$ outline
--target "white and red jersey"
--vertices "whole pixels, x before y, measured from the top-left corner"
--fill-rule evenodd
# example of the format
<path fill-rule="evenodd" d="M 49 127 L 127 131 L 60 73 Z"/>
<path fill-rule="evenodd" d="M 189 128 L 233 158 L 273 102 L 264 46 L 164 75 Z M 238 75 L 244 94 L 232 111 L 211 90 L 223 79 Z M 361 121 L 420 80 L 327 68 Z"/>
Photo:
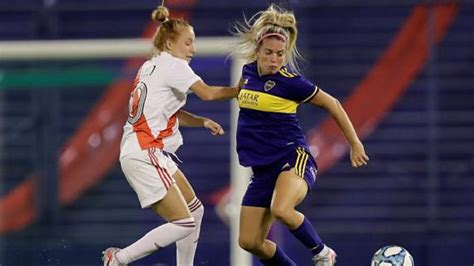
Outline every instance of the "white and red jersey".
<path fill-rule="evenodd" d="M 184 106 L 192 84 L 201 79 L 190 67 L 187 61 L 182 59 L 177 58 L 165 52 L 160 52 L 162 53 L 145 62 L 137 73 L 134 89 L 131 93 L 129 104 L 129 115 L 124 127 L 124 131 L 121 143 L 121 148 L 120 157 L 152 147 L 169 152 L 174 153 L 184 141 L 179 130 L 179 122 L 176 116 L 176 112 Z"/>

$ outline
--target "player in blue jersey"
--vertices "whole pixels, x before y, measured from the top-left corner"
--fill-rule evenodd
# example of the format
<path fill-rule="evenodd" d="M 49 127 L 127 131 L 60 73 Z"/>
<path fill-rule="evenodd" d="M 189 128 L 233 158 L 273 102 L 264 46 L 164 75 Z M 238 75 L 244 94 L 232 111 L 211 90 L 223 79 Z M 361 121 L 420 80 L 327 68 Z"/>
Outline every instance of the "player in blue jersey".
<path fill-rule="evenodd" d="M 266 238 L 272 223 L 276 220 L 287 226 L 291 233 L 309 249 L 313 255 L 314 265 L 321 266 L 335 265 L 336 253 L 323 242 L 309 220 L 300 212 L 295 209 L 302 201 L 315 182 L 317 170 L 316 162 L 310 152 L 305 138 L 298 123 L 296 112 L 299 105 L 303 103 L 310 103 L 326 109 L 336 121 L 350 145 L 350 157 L 352 166 L 359 167 L 367 164 L 369 160 L 350 120 L 339 101 L 300 75 L 296 63 L 299 56 L 296 48 L 297 30 L 294 14 L 272 4 L 267 10 L 258 13 L 244 23 L 236 25 L 236 34 L 242 40 L 237 50 L 239 54 L 249 62 L 242 70 L 241 88 L 238 98 L 240 109 L 237 131 L 237 150 L 241 165 L 253 168 L 253 175 L 243 198 L 240 219 L 239 245 L 259 258 L 264 265 L 296 265 L 273 241 Z"/>

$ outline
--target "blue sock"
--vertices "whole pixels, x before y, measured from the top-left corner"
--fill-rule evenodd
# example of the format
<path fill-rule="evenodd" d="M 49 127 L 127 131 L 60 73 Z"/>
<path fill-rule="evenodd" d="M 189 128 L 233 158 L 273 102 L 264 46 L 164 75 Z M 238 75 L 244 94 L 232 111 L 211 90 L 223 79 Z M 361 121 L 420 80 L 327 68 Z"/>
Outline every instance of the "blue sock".
<path fill-rule="evenodd" d="M 294 230 L 290 230 L 291 233 L 311 251 L 313 255 L 315 255 L 322 251 L 323 247 L 324 249 L 324 244 L 314 228 L 308 219 L 305 217 L 303 222 L 299 227 Z"/>
<path fill-rule="evenodd" d="M 296 266 L 296 263 L 289 258 L 283 250 L 281 250 L 277 245 L 276 247 L 276 251 L 273 257 L 269 259 L 263 259 L 259 260 L 264 264 L 262 265 L 281 266 Z"/>

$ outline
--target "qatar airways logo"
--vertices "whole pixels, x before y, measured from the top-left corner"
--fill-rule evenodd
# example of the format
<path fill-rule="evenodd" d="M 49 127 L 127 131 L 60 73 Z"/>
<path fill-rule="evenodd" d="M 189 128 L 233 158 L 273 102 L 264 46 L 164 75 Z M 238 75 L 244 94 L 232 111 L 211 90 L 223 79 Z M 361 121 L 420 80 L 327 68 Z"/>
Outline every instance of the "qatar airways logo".
<path fill-rule="evenodd" d="M 251 105 L 252 106 L 256 106 L 258 105 L 259 95 L 249 91 L 243 90 L 239 93 L 238 99 L 240 105 L 247 106 Z"/>

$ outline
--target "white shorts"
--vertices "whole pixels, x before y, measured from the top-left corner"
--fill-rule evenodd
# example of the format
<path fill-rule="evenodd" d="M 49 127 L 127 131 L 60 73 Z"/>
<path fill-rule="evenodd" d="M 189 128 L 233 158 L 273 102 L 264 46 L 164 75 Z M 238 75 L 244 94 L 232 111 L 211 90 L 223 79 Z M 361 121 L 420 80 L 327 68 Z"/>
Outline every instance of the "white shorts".
<path fill-rule="evenodd" d="M 174 161 L 168 156 L 164 154 L 160 149 L 154 148 L 150 148 L 137 153 L 128 154 L 120 158 L 120 164 L 128 182 L 137 194 L 141 207 L 146 208 L 164 198 L 171 185 L 175 183 L 173 176 L 178 169 Z"/>

